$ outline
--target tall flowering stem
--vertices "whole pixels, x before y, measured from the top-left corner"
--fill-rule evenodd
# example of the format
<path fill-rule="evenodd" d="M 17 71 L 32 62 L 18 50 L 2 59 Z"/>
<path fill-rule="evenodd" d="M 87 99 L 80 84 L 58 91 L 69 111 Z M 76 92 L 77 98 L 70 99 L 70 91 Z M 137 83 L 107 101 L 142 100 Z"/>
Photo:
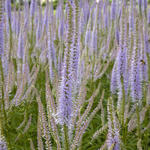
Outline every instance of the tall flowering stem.
<path fill-rule="evenodd" d="M 120 150 L 120 142 L 121 144 L 120 139 L 119 131 L 116 115 L 114 109 L 114 105 L 112 100 L 111 97 L 108 101 L 107 107 L 108 115 L 108 130 L 107 145 L 108 149 L 116 150 Z"/>
<path fill-rule="evenodd" d="M 0 145 L 0 149 L 2 149 L 1 146 L 2 144 L 4 148 L 7 149 L 6 143 L 4 141 L 3 134 L 7 135 L 5 134 L 7 134 L 3 128 L 3 125 L 5 125 L 6 130 L 7 128 L 7 117 L 5 109 L 4 93 L 4 77 L 3 70 L 2 59 L 2 55 L 4 50 L 4 46 L 3 35 L 4 37 L 3 30 L 4 20 L 3 20 L 4 18 L 3 13 L 4 15 L 3 5 L 3 1 L 1 0 L 0 3 L 0 81 L 1 79 L 0 84 L 1 84 L 0 87 L 0 140 L 1 144 Z"/>
<path fill-rule="evenodd" d="M 73 9 L 71 4 L 68 0 L 67 5 L 67 26 L 68 24 L 67 29 L 66 44 L 66 48 L 64 54 L 64 60 L 62 76 L 61 87 L 60 91 L 59 106 L 59 110 L 58 114 L 59 116 L 59 120 L 60 124 L 66 124 L 68 127 L 71 117 L 71 110 L 72 106 L 71 89 L 72 84 L 71 79 L 71 52 L 72 38 L 73 34 L 72 36 L 73 25 L 72 20 Z"/>
<path fill-rule="evenodd" d="M 68 126 L 69 128 L 72 112 L 72 82 L 71 78 L 72 72 L 71 61 L 72 61 L 71 59 L 73 39 L 73 17 L 72 19 L 73 14 L 73 10 L 72 1 L 70 1 L 68 0 L 67 3 L 67 27 L 66 44 L 65 43 L 66 48 L 64 54 L 64 62 L 63 67 L 62 78 L 61 85 L 59 102 L 58 115 L 59 123 L 64 126 L 65 149 L 68 150 L 69 150 L 69 143 L 68 130 Z"/>
<path fill-rule="evenodd" d="M 9 63 L 11 61 L 11 57 L 12 53 L 11 54 L 13 42 L 12 41 L 12 32 L 11 19 L 12 19 L 11 16 L 11 1 L 10 0 L 6 0 L 6 11 L 8 16 L 6 17 L 8 17 L 9 29 Z"/>
<path fill-rule="evenodd" d="M 140 71 L 139 67 L 140 69 L 139 65 L 140 67 L 139 62 L 139 43 L 138 45 L 139 41 L 139 31 L 138 33 L 139 26 L 137 18 L 136 20 L 134 32 L 134 38 L 135 36 L 134 43 L 134 47 L 132 55 L 131 70 L 131 80 L 130 78 L 131 86 L 131 93 L 132 101 L 135 102 L 138 100 L 140 100 L 142 97 L 141 80 L 140 82 Z"/>
<path fill-rule="evenodd" d="M 74 23 L 74 30 L 73 43 L 72 58 L 72 68 L 73 72 L 72 72 L 74 80 L 78 79 L 77 78 L 78 70 L 78 64 L 80 49 L 80 44 L 79 46 L 80 42 L 80 35 L 79 26 L 80 28 L 79 24 L 80 26 L 79 20 L 80 16 L 79 15 L 79 7 L 78 0 L 75 0 L 74 3 L 74 21 L 73 19 Z"/>

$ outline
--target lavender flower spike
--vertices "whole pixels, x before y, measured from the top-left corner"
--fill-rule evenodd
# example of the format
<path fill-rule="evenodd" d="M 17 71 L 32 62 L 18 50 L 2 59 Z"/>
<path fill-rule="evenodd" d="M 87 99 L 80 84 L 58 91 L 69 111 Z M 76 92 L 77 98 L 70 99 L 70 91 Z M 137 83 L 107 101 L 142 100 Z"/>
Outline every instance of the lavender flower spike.
<path fill-rule="evenodd" d="M 140 64 L 139 57 L 139 47 L 138 45 L 139 41 L 138 26 L 138 21 L 136 21 L 136 28 L 134 32 L 135 36 L 134 47 L 132 56 L 131 69 L 131 80 L 130 78 L 131 86 L 131 93 L 132 101 L 135 102 L 141 99 L 142 97 L 142 92 L 140 78 L 140 69 L 138 68 L 140 68 L 139 64 L 140 66 L 139 62 Z"/>
<path fill-rule="evenodd" d="M 74 31 L 73 42 L 72 57 L 72 75 L 74 76 L 72 76 L 75 81 L 77 79 L 78 69 L 79 56 L 80 50 L 80 33 L 79 29 L 80 25 L 79 20 L 80 16 L 79 18 L 79 7 L 78 0 L 75 0 L 74 3 L 75 3 L 74 6 L 74 21 L 73 19 L 74 23 Z"/>
<path fill-rule="evenodd" d="M 36 2 L 37 1 L 33 0 L 31 2 L 30 10 L 30 14 L 31 18 L 33 18 L 35 13 Z"/>
<path fill-rule="evenodd" d="M 11 0 L 6 0 L 6 10 L 8 17 L 9 22 L 11 22 Z"/>
<path fill-rule="evenodd" d="M 112 1 L 111 10 L 111 19 L 114 20 L 115 20 L 116 14 L 116 0 L 114 0 Z"/>
<path fill-rule="evenodd" d="M 5 141 L 3 137 L 0 137 L 0 150 L 7 150 L 7 146 Z"/>
<path fill-rule="evenodd" d="M 18 47 L 17 56 L 19 59 L 23 59 L 23 54 L 24 56 L 23 52 L 24 54 L 24 44 L 23 40 L 24 42 L 23 38 L 22 33 L 21 31 L 19 35 Z"/>
<path fill-rule="evenodd" d="M 140 13 L 142 9 L 142 0 L 138 0 L 139 9 Z"/>
<path fill-rule="evenodd" d="M 72 87 L 71 89 L 72 85 L 71 76 L 72 72 L 71 65 L 71 53 L 72 47 L 73 27 L 73 22 L 72 18 L 73 14 L 73 10 L 72 5 L 70 1 L 67 1 L 67 28 L 66 43 L 66 47 L 64 57 L 64 62 L 63 67 L 62 78 L 61 85 L 59 102 L 58 115 L 58 119 L 60 124 L 64 125 L 69 126 L 71 118 L 72 112 Z"/>

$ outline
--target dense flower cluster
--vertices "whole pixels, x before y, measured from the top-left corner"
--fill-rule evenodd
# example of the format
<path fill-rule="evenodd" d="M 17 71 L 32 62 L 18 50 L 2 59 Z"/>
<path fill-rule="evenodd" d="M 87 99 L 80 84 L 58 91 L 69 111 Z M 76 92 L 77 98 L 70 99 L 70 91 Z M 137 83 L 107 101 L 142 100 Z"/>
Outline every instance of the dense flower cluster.
<path fill-rule="evenodd" d="M 51 150 L 55 149 L 60 150 L 74 150 L 79 149 L 84 150 L 88 149 L 111 150 L 133 149 L 148 150 L 150 130 L 150 120 L 149 116 L 150 108 L 150 45 L 149 41 L 150 31 L 150 12 L 147 0 L 92 0 L 60 0 L 58 1 L 46 0 L 45 5 L 41 5 L 40 0 L 22 1 L 0 0 L 0 150 L 19 150 L 23 149 L 42 150 L 46 149 Z"/>

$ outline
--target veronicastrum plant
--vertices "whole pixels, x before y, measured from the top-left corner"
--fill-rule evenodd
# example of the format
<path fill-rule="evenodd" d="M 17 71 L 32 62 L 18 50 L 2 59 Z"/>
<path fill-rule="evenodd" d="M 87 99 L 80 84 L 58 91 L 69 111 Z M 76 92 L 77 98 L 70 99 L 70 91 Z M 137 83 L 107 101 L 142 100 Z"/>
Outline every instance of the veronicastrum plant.
<path fill-rule="evenodd" d="M 39 0 L 31 0 L 30 4 L 27 0 L 23 3 L 11 3 L 11 0 L 0 0 L 0 107 L 0 149 L 7 150 L 18 150 L 22 149 L 29 150 L 59 149 L 68 150 L 83 150 L 87 149 L 92 150 L 100 149 L 101 150 L 128 150 L 133 149 L 148 150 L 150 143 L 150 133 L 149 129 L 150 125 L 150 69 L 150 57 L 149 38 L 150 18 L 147 0 L 140 1 L 132 0 L 111 0 L 99 0 L 95 1 L 81 0 L 60 0 L 55 9 L 52 1 L 46 1 L 46 5 L 43 8 Z"/>

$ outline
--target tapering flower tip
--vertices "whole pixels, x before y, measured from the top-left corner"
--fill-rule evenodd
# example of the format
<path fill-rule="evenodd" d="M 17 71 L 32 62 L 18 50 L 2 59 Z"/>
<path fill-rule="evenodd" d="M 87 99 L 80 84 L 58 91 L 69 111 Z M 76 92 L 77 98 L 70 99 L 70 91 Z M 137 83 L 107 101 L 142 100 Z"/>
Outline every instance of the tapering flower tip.
<path fill-rule="evenodd" d="M 64 19 L 61 19 L 59 24 L 58 31 L 58 35 L 59 39 L 63 40 L 61 39 L 63 39 L 64 31 Z"/>
<path fill-rule="evenodd" d="M 108 22 L 109 18 L 108 17 L 108 13 L 107 2 L 105 2 L 104 5 L 104 24 L 105 28 L 108 28 Z"/>
<path fill-rule="evenodd" d="M 138 4 L 141 9 L 142 6 L 142 0 L 138 0 Z"/>
<path fill-rule="evenodd" d="M 6 11 L 8 18 L 8 19 L 11 23 L 11 0 L 6 0 L 6 4 L 5 2 L 6 6 Z"/>
<path fill-rule="evenodd" d="M 33 18 L 35 13 L 36 3 L 36 1 L 35 0 L 31 0 L 30 10 L 30 14 L 31 18 Z"/>
<path fill-rule="evenodd" d="M 83 8 L 83 13 L 84 21 L 85 25 L 88 21 L 89 16 L 90 12 L 90 7 L 88 1 L 85 1 Z"/>
<path fill-rule="evenodd" d="M 83 6 L 83 0 L 80 0 L 79 5 L 81 9 Z"/>
<path fill-rule="evenodd" d="M 97 49 L 97 30 L 95 28 L 92 32 L 91 45 L 91 50 L 92 50 L 96 51 Z"/>
<path fill-rule="evenodd" d="M 116 60 L 112 71 L 111 82 L 111 90 L 112 94 L 118 93 L 117 92 L 117 87 L 118 89 L 117 82 L 117 62 Z"/>
<path fill-rule="evenodd" d="M 7 145 L 4 139 L 5 138 L 0 137 L 0 150 L 7 150 Z"/>
<path fill-rule="evenodd" d="M 44 30 L 45 28 L 47 33 L 48 31 L 48 26 L 49 18 L 48 20 L 49 15 L 48 14 L 49 12 L 48 3 L 45 9 L 44 16 L 43 25 L 42 29 L 43 27 L 42 32 L 43 34 Z"/>
<path fill-rule="evenodd" d="M 115 36 L 117 44 L 119 45 L 119 41 L 120 37 L 119 32 L 119 28 L 117 26 L 116 29 Z"/>
<path fill-rule="evenodd" d="M 29 9 L 29 5 L 27 0 L 24 2 L 24 14 L 23 12 L 24 16 L 24 30 L 28 27 L 29 19 L 29 13 L 28 15 Z"/>
<path fill-rule="evenodd" d="M 111 20 L 115 20 L 116 14 L 116 0 L 113 0 L 111 6 Z"/>
<path fill-rule="evenodd" d="M 20 7 L 18 13 L 17 26 L 17 30 L 16 31 L 17 35 L 19 35 L 21 22 L 21 12 Z"/>
<path fill-rule="evenodd" d="M 126 57 L 127 57 L 126 54 L 125 50 L 123 49 L 124 50 L 120 49 L 118 55 L 118 72 L 120 75 L 120 77 L 124 77 L 125 76 L 126 68 L 127 70 L 126 66 L 126 62 L 127 64 L 126 60 L 127 62 Z"/>
<path fill-rule="evenodd" d="M 150 26 L 150 8 L 148 11 L 148 23 Z"/>
<path fill-rule="evenodd" d="M 130 0 L 130 7 L 129 20 L 129 28 L 133 30 L 134 28 L 134 3 L 136 3 L 132 0 Z"/>
<path fill-rule="evenodd" d="M 147 1 L 148 0 L 144 0 L 144 12 L 147 8 L 147 3 L 148 5 Z"/>
<path fill-rule="evenodd" d="M 18 46 L 17 56 L 19 59 L 23 59 L 24 51 L 24 42 L 21 31 L 19 35 Z"/>

